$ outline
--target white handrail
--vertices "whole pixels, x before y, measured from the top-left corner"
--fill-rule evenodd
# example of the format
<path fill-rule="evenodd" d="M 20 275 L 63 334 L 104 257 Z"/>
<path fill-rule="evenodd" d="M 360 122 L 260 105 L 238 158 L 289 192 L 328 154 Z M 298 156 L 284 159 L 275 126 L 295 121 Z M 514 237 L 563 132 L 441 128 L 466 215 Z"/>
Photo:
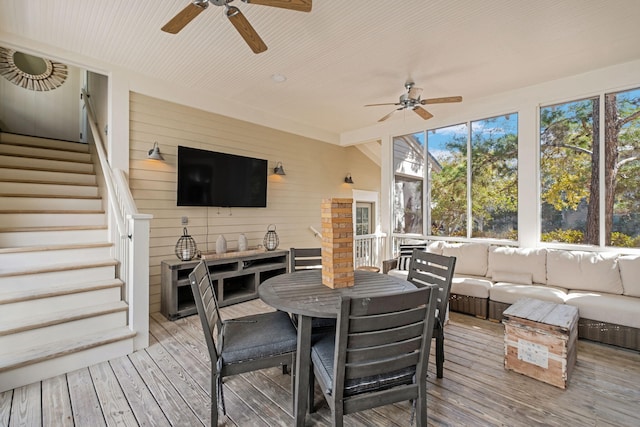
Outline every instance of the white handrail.
<path fill-rule="evenodd" d="M 82 93 L 84 102 L 87 112 L 88 119 L 101 167 L 105 180 L 105 185 L 107 189 L 109 202 L 112 208 L 117 225 L 118 231 L 121 237 L 126 236 L 130 238 L 124 223 L 124 214 L 118 204 L 118 200 L 117 193 L 114 187 L 114 179 L 110 165 L 108 164 L 106 152 L 103 145 L 93 109 L 91 105 L 90 98 L 85 89 L 82 89 Z"/>

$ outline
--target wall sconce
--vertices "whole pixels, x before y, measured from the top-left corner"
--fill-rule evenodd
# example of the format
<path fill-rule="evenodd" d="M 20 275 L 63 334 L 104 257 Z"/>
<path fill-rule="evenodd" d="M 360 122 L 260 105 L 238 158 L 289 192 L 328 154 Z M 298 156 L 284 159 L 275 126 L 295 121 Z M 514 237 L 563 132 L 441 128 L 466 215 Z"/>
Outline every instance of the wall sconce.
<path fill-rule="evenodd" d="M 283 176 L 286 175 L 286 174 L 283 167 L 282 162 L 278 162 L 275 168 L 274 169 L 274 174 Z"/>
<path fill-rule="evenodd" d="M 348 173 L 345 178 L 344 181 L 345 183 L 350 184 L 354 184 L 354 181 L 353 181 L 350 173 Z"/>
<path fill-rule="evenodd" d="M 164 159 L 160 152 L 159 147 L 157 141 L 154 144 L 152 149 L 148 151 L 147 159 L 157 160 L 164 161 Z"/>

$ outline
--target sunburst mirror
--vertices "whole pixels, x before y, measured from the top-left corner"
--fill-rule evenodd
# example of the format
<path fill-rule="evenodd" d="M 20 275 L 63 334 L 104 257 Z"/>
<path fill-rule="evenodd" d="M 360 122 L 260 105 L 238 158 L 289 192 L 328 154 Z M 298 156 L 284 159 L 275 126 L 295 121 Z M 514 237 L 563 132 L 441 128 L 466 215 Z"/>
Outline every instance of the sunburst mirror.
<path fill-rule="evenodd" d="M 68 72 L 67 65 L 47 59 L 31 55 L 11 49 L 0 47 L 0 74 L 12 83 L 29 90 L 40 91 L 47 91 L 55 89 L 63 84 L 67 77 Z"/>

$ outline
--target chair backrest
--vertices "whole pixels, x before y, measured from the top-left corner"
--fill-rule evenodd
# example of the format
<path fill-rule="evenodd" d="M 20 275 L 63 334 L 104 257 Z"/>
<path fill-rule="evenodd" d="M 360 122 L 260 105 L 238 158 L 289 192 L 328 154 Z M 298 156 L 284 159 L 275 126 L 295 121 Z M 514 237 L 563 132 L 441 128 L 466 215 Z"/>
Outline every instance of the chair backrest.
<path fill-rule="evenodd" d="M 429 286 L 399 294 L 370 297 L 342 297 L 338 319 L 335 360 L 333 373 L 335 402 L 342 401 L 345 414 L 404 400 L 415 399 L 418 395 L 418 382 L 425 379 L 433 327 L 435 322 L 435 291 Z"/>
<path fill-rule="evenodd" d="M 222 345 L 219 338 L 222 331 L 222 321 L 220 317 L 219 310 L 215 293 L 210 277 L 208 268 L 205 260 L 201 260 L 189 275 L 189 279 L 193 295 L 210 355 L 212 364 L 212 370 L 216 368 L 221 347 L 216 347 L 215 333 L 218 335 L 218 346 Z"/>
<path fill-rule="evenodd" d="M 298 270 L 322 268 L 322 257 L 321 248 L 290 248 L 290 273 Z"/>
<path fill-rule="evenodd" d="M 414 249 L 412 255 L 411 262 L 409 268 L 407 279 L 417 287 L 428 285 L 435 286 L 438 290 L 436 311 L 440 326 L 444 325 L 451 287 L 453 277 L 455 268 L 456 258 L 428 252 L 422 250 Z"/>

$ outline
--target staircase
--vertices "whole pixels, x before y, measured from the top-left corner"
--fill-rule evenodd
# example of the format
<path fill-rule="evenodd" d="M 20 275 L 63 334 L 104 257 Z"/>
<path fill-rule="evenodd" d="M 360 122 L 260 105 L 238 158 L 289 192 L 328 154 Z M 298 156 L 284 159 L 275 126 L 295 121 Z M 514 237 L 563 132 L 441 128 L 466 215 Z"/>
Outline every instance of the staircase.
<path fill-rule="evenodd" d="M 4 133 L 0 133 L 0 392 L 133 352 L 133 333 L 128 325 L 128 306 L 122 298 L 123 284 L 116 276 L 117 261 L 112 257 L 112 245 L 108 240 L 107 222 L 93 166 L 87 145 Z"/>

